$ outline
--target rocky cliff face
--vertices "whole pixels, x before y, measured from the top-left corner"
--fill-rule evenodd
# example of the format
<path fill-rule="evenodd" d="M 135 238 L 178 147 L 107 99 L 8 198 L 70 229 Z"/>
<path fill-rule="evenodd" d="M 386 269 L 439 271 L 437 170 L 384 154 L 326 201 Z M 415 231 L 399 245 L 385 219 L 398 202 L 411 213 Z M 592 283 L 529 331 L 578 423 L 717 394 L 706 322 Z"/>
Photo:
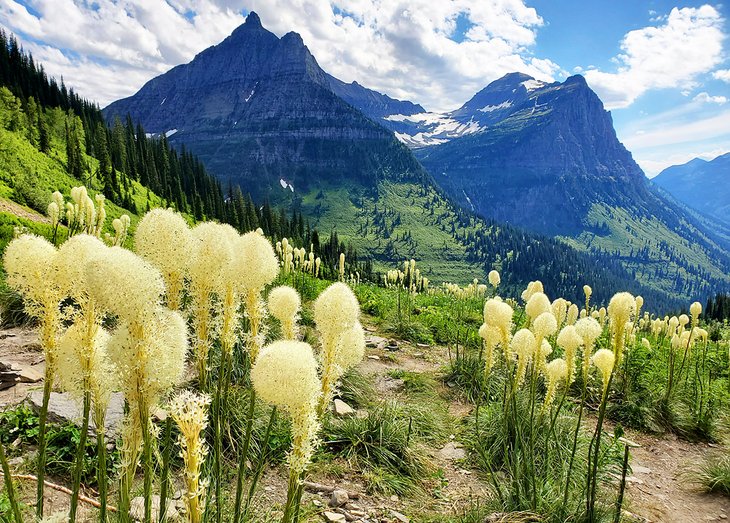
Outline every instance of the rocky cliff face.
<path fill-rule="evenodd" d="M 240 185 L 257 199 L 276 198 L 284 191 L 305 190 L 318 181 L 344 178 L 367 181 L 384 171 L 422 173 L 421 167 L 390 133 L 332 92 L 333 79 L 321 69 L 297 33 L 290 33 L 280 38 L 262 27 L 259 17 L 252 11 L 243 24 L 221 43 L 202 52 L 191 63 L 178 66 L 149 82 L 134 96 L 113 103 L 103 110 L 108 119 L 129 114 L 143 123 L 147 132 L 165 133 L 172 144 L 183 144 L 199 156 L 210 170 L 226 183 L 230 181 Z"/>
<path fill-rule="evenodd" d="M 461 108 L 453 113 L 451 117 L 476 121 L 480 127 L 479 132 L 450 140 L 444 144 L 418 149 L 417 156 L 443 187 L 479 213 L 552 235 L 571 235 L 583 229 L 585 216 L 593 202 L 608 199 L 611 204 L 630 203 L 637 198 L 647 199 L 647 190 L 642 171 L 616 137 L 610 114 L 604 110 L 601 101 L 580 76 L 571 77 L 563 83 L 543 84 L 524 75 L 512 74 L 492 83 Z"/>
<path fill-rule="evenodd" d="M 389 115 L 396 114 L 412 115 L 425 112 L 425 109 L 421 106 L 408 101 L 397 100 L 361 85 L 355 81 L 348 84 L 328 74 L 327 76 L 331 90 L 339 97 L 354 107 L 373 120 L 383 124 L 382 119 Z"/>
<path fill-rule="evenodd" d="M 730 152 L 709 161 L 696 158 L 685 164 L 672 166 L 664 170 L 651 181 L 667 191 L 678 200 L 713 218 L 721 220 L 726 224 L 730 224 Z"/>

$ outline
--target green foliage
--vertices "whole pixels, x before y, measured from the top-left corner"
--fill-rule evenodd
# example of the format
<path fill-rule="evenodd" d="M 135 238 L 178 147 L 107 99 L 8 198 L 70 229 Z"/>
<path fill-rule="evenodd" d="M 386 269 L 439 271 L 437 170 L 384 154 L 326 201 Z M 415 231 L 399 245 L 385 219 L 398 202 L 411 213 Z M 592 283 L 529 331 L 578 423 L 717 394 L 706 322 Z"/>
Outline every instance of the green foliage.
<path fill-rule="evenodd" d="M 707 492 L 724 494 L 730 496 L 730 456 L 726 455 L 714 457 L 703 462 L 697 471 L 691 474 L 693 481 L 699 485 Z"/>
<path fill-rule="evenodd" d="M 335 455 L 348 460 L 362 471 L 372 475 L 373 482 L 370 486 L 374 491 L 402 493 L 414 489 L 428 471 L 428 464 L 414 434 L 411 419 L 405 416 L 395 403 L 387 402 L 375 406 L 369 410 L 367 417 L 352 417 L 326 420 L 323 429 L 323 439 L 327 449 Z"/>
<path fill-rule="evenodd" d="M 28 447 L 35 445 L 38 434 L 38 416 L 28 405 L 20 405 L 0 413 L 0 444 L 10 451 L 22 456 L 27 454 Z M 46 424 L 47 452 L 46 472 L 50 474 L 70 477 L 72 470 L 77 448 L 80 440 L 80 429 L 73 424 Z M 95 483 L 96 465 L 96 444 L 94 438 L 87 438 L 82 477 L 83 483 L 90 484 Z M 108 474 L 112 474 L 119 457 L 117 451 L 107 458 Z"/>

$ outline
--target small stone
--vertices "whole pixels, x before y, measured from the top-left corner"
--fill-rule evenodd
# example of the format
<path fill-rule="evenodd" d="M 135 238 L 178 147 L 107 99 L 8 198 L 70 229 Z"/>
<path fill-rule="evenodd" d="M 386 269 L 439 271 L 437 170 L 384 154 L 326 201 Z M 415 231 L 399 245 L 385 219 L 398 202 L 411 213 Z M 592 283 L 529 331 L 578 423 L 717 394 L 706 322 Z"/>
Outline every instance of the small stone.
<path fill-rule="evenodd" d="M 27 366 L 28 367 L 22 367 L 19 373 L 20 381 L 24 383 L 36 383 L 42 381 L 44 376 L 40 372 L 35 369 L 31 367 Z"/>
<path fill-rule="evenodd" d="M 340 417 L 349 416 L 355 414 L 355 410 L 346 403 L 338 398 L 334 400 L 334 411 L 336 415 Z"/>
<path fill-rule="evenodd" d="M 335 512 L 325 511 L 323 514 L 325 521 L 332 523 L 344 523 L 347 521 L 345 515 Z"/>
<path fill-rule="evenodd" d="M 410 523 L 410 519 L 408 517 L 401 513 L 391 509 L 391 515 L 398 521 L 402 523 Z"/>
<path fill-rule="evenodd" d="M 331 494 L 329 504 L 332 507 L 340 507 L 344 505 L 349 501 L 349 497 L 347 491 L 340 489 L 335 489 Z"/>
<path fill-rule="evenodd" d="M 724 514 L 720 514 L 719 517 L 721 520 L 725 520 L 727 519 L 727 515 Z"/>
<path fill-rule="evenodd" d="M 391 501 L 393 502 L 397 502 L 399 501 L 399 497 L 396 495 L 392 495 L 390 498 Z"/>
<path fill-rule="evenodd" d="M 413 354 L 413 357 L 418 358 L 424 358 L 424 353 L 420 352 L 418 352 Z"/>
<path fill-rule="evenodd" d="M 368 359 L 378 361 L 380 360 L 380 357 L 376 355 L 368 355 Z"/>
<path fill-rule="evenodd" d="M 317 498 L 313 498 L 312 501 L 313 505 L 317 507 L 321 507 L 322 506 L 322 502 L 318 499 Z"/>
<path fill-rule="evenodd" d="M 445 460 L 460 460 L 466 458 L 466 452 L 462 445 L 453 441 L 449 441 L 438 453 L 439 457 Z"/>
<path fill-rule="evenodd" d="M 429 346 L 428 344 L 418 343 L 416 343 L 417 347 L 422 348 L 428 348 Z"/>

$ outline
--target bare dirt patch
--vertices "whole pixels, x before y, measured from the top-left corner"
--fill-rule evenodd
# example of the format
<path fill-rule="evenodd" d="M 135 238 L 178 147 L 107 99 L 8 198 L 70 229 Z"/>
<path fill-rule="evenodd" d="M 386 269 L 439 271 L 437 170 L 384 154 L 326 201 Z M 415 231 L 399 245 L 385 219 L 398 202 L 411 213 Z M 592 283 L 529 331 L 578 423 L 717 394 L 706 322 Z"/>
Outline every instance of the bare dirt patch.
<path fill-rule="evenodd" d="M 0 212 L 3 212 L 11 214 L 36 222 L 49 224 L 51 223 L 49 218 L 33 210 L 18 204 L 12 201 L 0 198 Z"/>

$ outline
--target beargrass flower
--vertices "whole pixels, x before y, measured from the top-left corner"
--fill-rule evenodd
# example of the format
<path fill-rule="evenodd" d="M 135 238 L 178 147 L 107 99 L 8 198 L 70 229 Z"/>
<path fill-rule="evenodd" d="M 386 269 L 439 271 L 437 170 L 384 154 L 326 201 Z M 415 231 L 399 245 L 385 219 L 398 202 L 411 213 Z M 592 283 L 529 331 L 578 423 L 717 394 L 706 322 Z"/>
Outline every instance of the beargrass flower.
<path fill-rule="evenodd" d="M 501 280 L 499 272 L 495 270 L 491 270 L 488 275 L 488 280 L 490 284 L 494 288 L 498 287 L 501 282 Z"/>
<path fill-rule="evenodd" d="M 299 294 L 294 288 L 287 286 L 280 286 L 273 289 L 269 292 L 267 303 L 269 312 L 281 323 L 282 329 L 282 335 L 284 339 L 295 340 L 297 336 L 297 321 L 299 312 L 301 308 L 301 300 Z"/>
<path fill-rule="evenodd" d="M 172 397 L 167 409 L 177 425 L 180 433 L 178 438 L 184 465 L 184 471 L 185 493 L 184 497 L 187 520 L 191 523 L 201 523 L 205 507 L 205 497 L 208 481 L 201 478 L 201 471 L 208 451 L 203 434 L 208 426 L 208 407 L 211 401 L 210 396 L 185 390 Z"/>
<path fill-rule="evenodd" d="M 347 369 L 344 364 L 341 348 L 341 338 L 344 333 L 355 327 L 358 323 L 360 311 L 357 299 L 350 288 L 342 282 L 338 282 L 331 285 L 321 293 L 314 303 L 314 319 L 321 336 L 322 346 L 322 395 L 320 413 L 329 404 L 334 393 L 334 388 L 337 381 Z"/>
<path fill-rule="evenodd" d="M 635 312 L 636 308 L 636 300 L 630 293 L 622 292 L 614 295 L 610 301 L 607 309 L 609 320 L 609 329 L 611 333 L 617 363 L 621 364 L 626 338 L 626 324 L 630 322 L 632 316 Z"/>
<path fill-rule="evenodd" d="M 184 286 L 184 280 L 187 274 L 193 238 L 189 227 L 182 215 L 170 209 L 157 208 L 147 212 L 137 225 L 134 238 L 135 251 L 159 270 L 165 282 L 165 294 L 168 307 L 173 310 L 179 310 L 181 306 L 181 299 Z"/>
<path fill-rule="evenodd" d="M 563 359 L 557 358 L 546 364 L 545 371 L 548 383 L 543 405 L 543 410 L 547 410 L 553 402 L 554 400 L 556 390 L 559 383 L 567 378 L 569 370 L 567 362 Z"/>
<path fill-rule="evenodd" d="M 525 376 L 527 365 L 537 350 L 537 342 L 533 333 L 528 329 L 521 329 L 516 332 L 512 338 L 510 345 L 511 350 L 518 356 L 518 365 L 515 377 L 515 388 L 520 386 Z"/>
<path fill-rule="evenodd" d="M 600 370 L 603 380 L 603 393 L 606 394 L 611 375 L 614 369 L 614 365 L 616 360 L 614 352 L 608 349 L 600 349 L 592 356 L 593 364 Z"/>
<path fill-rule="evenodd" d="M 564 349 L 564 356 L 567 366 L 568 373 L 567 376 L 568 384 L 572 384 L 575 378 L 575 361 L 577 350 L 584 342 L 583 338 L 578 332 L 575 326 L 569 325 L 562 328 L 557 337 L 557 344 Z"/>

